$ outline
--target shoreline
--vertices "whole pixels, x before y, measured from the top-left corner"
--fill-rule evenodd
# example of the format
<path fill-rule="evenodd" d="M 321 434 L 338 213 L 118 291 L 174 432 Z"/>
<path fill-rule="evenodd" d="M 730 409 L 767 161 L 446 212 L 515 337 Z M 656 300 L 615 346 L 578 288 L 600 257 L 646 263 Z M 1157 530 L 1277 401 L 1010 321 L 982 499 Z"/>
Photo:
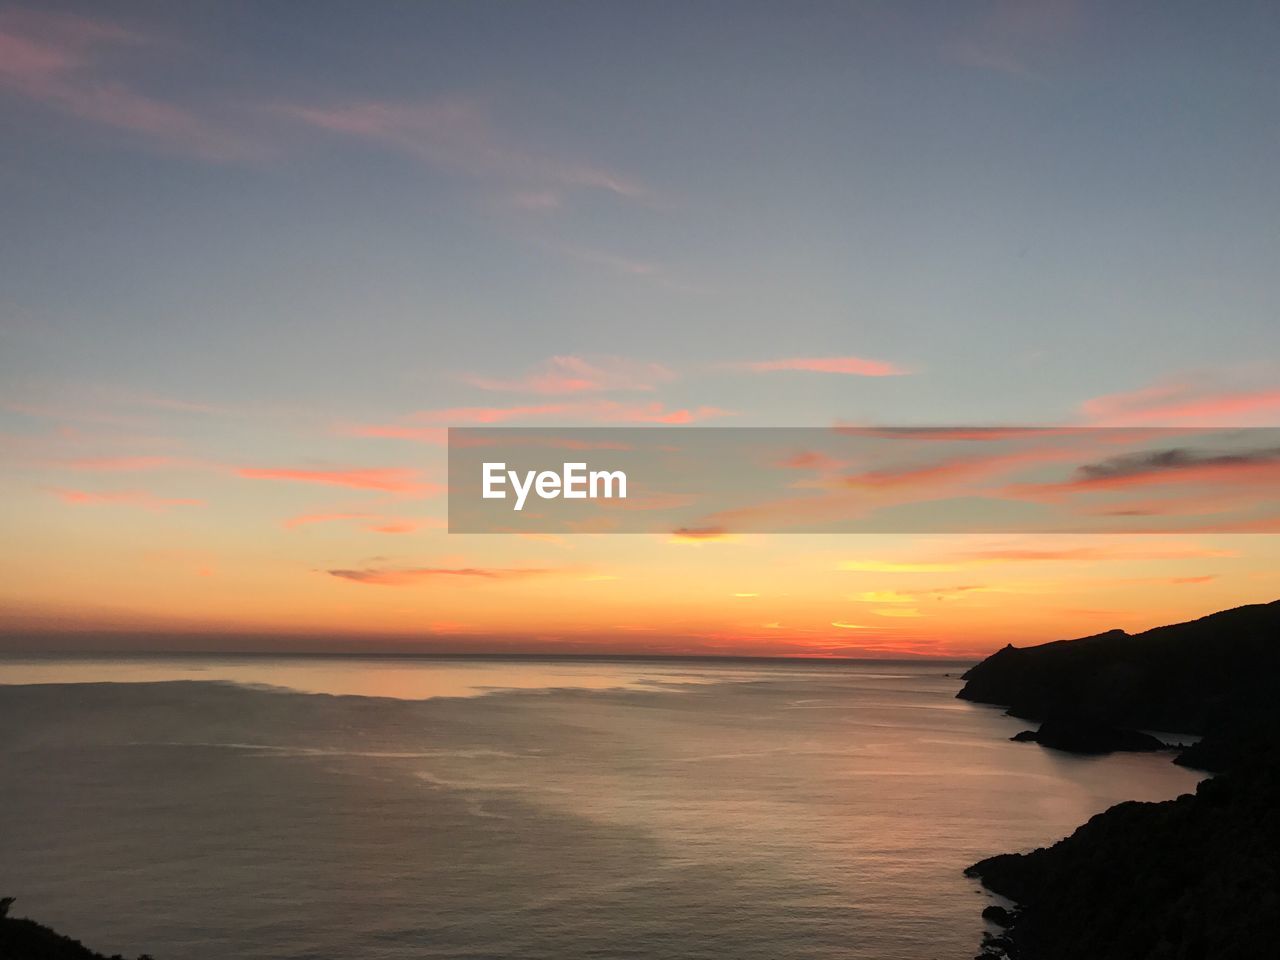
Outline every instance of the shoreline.
<path fill-rule="evenodd" d="M 1134 636 L 1118 632 L 1027 648 L 1007 647 L 968 671 L 958 698 L 1005 707 L 1007 715 L 1040 722 L 1040 728 L 1011 738 L 1076 753 L 1101 754 L 1124 750 L 1169 749 L 1174 763 L 1207 774 L 1193 792 L 1161 802 L 1124 801 L 1105 810 L 1056 843 L 1024 853 L 995 854 L 963 871 L 1014 907 L 988 906 L 981 915 L 1001 932 L 984 934 L 977 960 L 1130 960 L 1193 957 L 1203 960 L 1265 955 L 1274 945 L 1274 918 L 1280 913 L 1280 715 L 1266 689 L 1275 677 L 1275 642 L 1280 639 L 1279 602 L 1228 611 Z M 1196 741 L 1152 747 L 1138 730 L 1179 728 Z M 1182 700 L 1170 700 L 1166 684 L 1184 689 Z"/>

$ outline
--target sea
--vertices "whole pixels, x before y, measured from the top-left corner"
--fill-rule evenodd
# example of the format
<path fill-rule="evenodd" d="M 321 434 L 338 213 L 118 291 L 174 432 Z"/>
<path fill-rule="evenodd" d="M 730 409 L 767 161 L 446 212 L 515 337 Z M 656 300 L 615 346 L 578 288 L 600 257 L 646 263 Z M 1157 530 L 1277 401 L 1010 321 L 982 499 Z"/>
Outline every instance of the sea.
<path fill-rule="evenodd" d="M 1027 723 L 955 698 L 966 664 L 937 662 L 173 656 L 0 659 L 0 895 L 17 897 L 11 914 L 35 918 L 103 953 L 171 960 L 491 960 L 595 960 L 643 958 L 702 960 L 960 960 L 976 954 L 991 899 L 962 869 L 985 856 L 1050 844 L 1119 800 L 1164 800 L 1192 790 L 1200 776 L 1156 753 L 1082 758 L 1008 740 Z"/>

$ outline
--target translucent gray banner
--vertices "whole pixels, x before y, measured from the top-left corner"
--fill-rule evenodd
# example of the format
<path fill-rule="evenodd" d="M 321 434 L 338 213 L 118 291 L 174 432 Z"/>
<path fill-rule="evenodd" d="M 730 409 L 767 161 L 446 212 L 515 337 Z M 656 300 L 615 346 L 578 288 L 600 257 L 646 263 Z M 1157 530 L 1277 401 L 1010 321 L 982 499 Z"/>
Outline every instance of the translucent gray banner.
<path fill-rule="evenodd" d="M 949 427 L 709 428 L 659 427 L 651 428 L 454 428 L 449 430 L 449 531 L 460 533 L 660 533 L 691 538 L 716 538 L 742 533 L 1185 532 L 1280 532 L 1280 428 L 1211 429 L 1043 427 Z"/>

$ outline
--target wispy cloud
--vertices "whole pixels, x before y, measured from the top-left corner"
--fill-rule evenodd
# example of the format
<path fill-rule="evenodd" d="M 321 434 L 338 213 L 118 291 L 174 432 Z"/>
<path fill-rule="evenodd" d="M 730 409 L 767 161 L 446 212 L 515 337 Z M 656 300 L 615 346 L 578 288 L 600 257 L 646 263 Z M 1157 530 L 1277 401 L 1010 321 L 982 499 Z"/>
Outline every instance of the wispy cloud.
<path fill-rule="evenodd" d="M 537 198 L 539 207 L 558 205 L 559 198 L 554 189 L 598 191 L 630 199 L 647 199 L 651 192 L 636 181 L 605 168 L 520 144 L 500 131 L 492 121 L 491 110 L 477 97 L 449 95 L 422 102 L 401 102 L 364 99 L 322 104 L 276 104 L 274 112 L 323 132 L 406 153 L 430 165 L 460 174 L 498 176 L 530 185 L 515 196 Z"/>
<path fill-rule="evenodd" d="M 711 542 L 723 542 L 737 539 L 732 533 L 720 527 L 683 527 L 672 531 L 667 542 L 674 543 L 688 543 L 697 544 Z"/>
<path fill-rule="evenodd" d="M 76 505 L 115 505 L 132 506 L 156 512 L 162 512 L 171 507 L 182 506 L 203 506 L 207 503 L 202 499 L 162 497 L 147 491 L 139 490 L 102 492 L 59 488 L 49 491 L 66 503 Z"/>
<path fill-rule="evenodd" d="M 466 383 L 487 390 L 553 395 L 598 392 L 652 391 L 659 385 L 675 379 L 675 373 L 661 364 L 638 361 L 616 356 L 590 357 L 561 355 L 551 357 L 541 366 L 520 377 L 509 379 L 470 375 L 463 378 Z"/>
<path fill-rule="evenodd" d="M 344 435 L 408 440 L 441 445 L 447 441 L 446 426 L 486 426 L 555 417 L 563 419 L 601 423 L 680 425 L 733 415 L 732 411 L 713 406 L 671 408 L 660 402 L 630 403 L 602 399 L 598 400 L 569 401 L 530 405 L 457 407 L 419 411 L 398 422 L 379 424 L 342 424 L 335 429 Z"/>
<path fill-rule="evenodd" d="M 978 563 L 1071 562 L 1126 561 L 1165 561 L 1233 557 L 1233 552 L 1193 545 L 1173 545 L 1154 548 L 1104 545 L 1081 545 L 1066 547 L 999 547 L 967 551 L 957 555 L 965 560 Z"/>
<path fill-rule="evenodd" d="M 1073 33 L 1077 24 L 1076 4 L 1070 0 L 1001 0 L 993 4 L 982 6 L 980 15 L 960 34 L 945 45 L 944 53 L 955 62 L 965 67 L 1002 74 L 1024 80 L 1039 80 L 1043 78 L 1041 65 L 1058 40 Z"/>
<path fill-rule="evenodd" d="M 906 375 L 908 371 L 890 362 L 853 356 L 838 356 L 834 357 L 801 357 L 736 363 L 731 365 L 752 372 L 782 372 L 789 371 L 810 372 L 868 377 L 884 377 Z"/>
<path fill-rule="evenodd" d="M 1107 395 L 1087 400 L 1080 409 L 1090 422 L 1104 426 L 1157 425 L 1172 426 L 1240 426 L 1280 424 L 1280 388 L 1264 388 L 1241 390 L 1213 390 L 1187 382 L 1172 382 L 1146 387 L 1138 390 Z"/>
<path fill-rule="evenodd" d="M 287 529 L 296 529 L 300 527 L 318 524 L 339 523 L 352 523 L 370 532 L 385 534 L 402 534 L 416 531 L 425 527 L 442 527 L 444 522 L 437 520 L 415 520 L 389 517 L 361 512 L 330 512 L 301 514 L 287 519 L 282 524 Z"/>
<path fill-rule="evenodd" d="M 238 160 L 259 152 L 240 136 L 209 122 L 189 109 L 111 78 L 109 67 L 110 56 L 124 49 L 133 52 L 152 43 L 151 39 L 104 20 L 27 10 L 0 11 L 0 89 L 85 121 L 133 134 L 156 144 L 215 161 Z"/>
<path fill-rule="evenodd" d="M 1007 492 L 1013 496 L 1050 499 L 1071 494 L 1172 484 L 1211 483 L 1217 487 L 1243 485 L 1262 486 L 1269 495 L 1280 481 L 1280 446 L 1225 453 L 1201 451 L 1187 448 L 1172 448 L 1115 456 L 1079 467 L 1070 479 L 1064 482 L 1014 485 Z M 1220 501 L 1220 506 L 1230 503 L 1230 498 Z"/>
<path fill-rule="evenodd" d="M 931 562 L 874 560 L 850 560 L 841 562 L 838 566 L 838 570 L 851 572 L 894 573 L 930 573 L 954 571 L 959 567 L 953 563 Z"/>
<path fill-rule="evenodd" d="M 906 574 L 933 573 L 959 570 L 970 567 L 1003 564 L 1049 563 L 1146 562 L 1225 558 L 1235 556 L 1233 552 L 1194 544 L 1134 545 L 1124 542 L 1112 543 L 1082 543 L 1059 546 L 1026 546 L 1016 543 L 949 552 L 926 560 L 887 560 L 865 559 L 842 561 L 837 568 L 843 571 Z"/>
<path fill-rule="evenodd" d="M 440 567 L 420 567 L 416 568 L 388 568 L 334 569 L 326 571 L 332 576 L 357 583 L 386 586 L 409 586 L 436 581 L 463 581 L 467 580 L 494 581 L 521 580 L 544 576 L 557 571 L 545 568 Z"/>
<path fill-rule="evenodd" d="M 238 476 L 250 479 L 305 483 L 401 494 L 429 495 L 443 492 L 443 485 L 421 481 L 419 471 L 402 468 L 361 468 L 320 470 L 314 469 L 241 467 L 234 470 Z"/>

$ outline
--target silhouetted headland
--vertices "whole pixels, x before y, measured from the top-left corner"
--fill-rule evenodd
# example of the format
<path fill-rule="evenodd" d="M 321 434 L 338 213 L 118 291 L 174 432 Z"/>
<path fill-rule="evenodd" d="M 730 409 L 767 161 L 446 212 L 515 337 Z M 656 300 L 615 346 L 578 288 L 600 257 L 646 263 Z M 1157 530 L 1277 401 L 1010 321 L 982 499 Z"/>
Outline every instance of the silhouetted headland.
<path fill-rule="evenodd" d="M 1200 784 L 1195 793 L 1160 803 L 1124 802 L 1096 816 L 1063 841 L 1030 853 L 995 855 L 967 869 L 990 890 L 1015 902 L 1016 908 L 988 907 L 982 915 L 1002 932 L 986 935 L 981 958 L 1128 960 L 1208 960 L 1275 955 L 1280 928 L 1280 710 L 1276 694 L 1280 663 L 1280 601 L 1239 608 L 1134 635 L 1119 631 L 1027 648 L 1006 647 L 970 670 L 959 698 L 1008 706 L 1010 715 L 1042 722 L 1039 730 L 1014 737 L 1081 754 L 1162 747 L 1161 741 L 1143 730 L 1175 731 L 1203 737 L 1192 746 L 1177 745 L 1177 763 L 1221 774 Z"/>
<path fill-rule="evenodd" d="M 86 947 L 78 941 L 58 933 L 48 927 L 29 919 L 9 917 L 9 910 L 14 901 L 12 897 L 0 898 L 0 958 L 7 960 L 125 960 L 118 954 L 108 957 Z M 142 955 L 137 960 L 151 960 L 147 955 Z"/>

